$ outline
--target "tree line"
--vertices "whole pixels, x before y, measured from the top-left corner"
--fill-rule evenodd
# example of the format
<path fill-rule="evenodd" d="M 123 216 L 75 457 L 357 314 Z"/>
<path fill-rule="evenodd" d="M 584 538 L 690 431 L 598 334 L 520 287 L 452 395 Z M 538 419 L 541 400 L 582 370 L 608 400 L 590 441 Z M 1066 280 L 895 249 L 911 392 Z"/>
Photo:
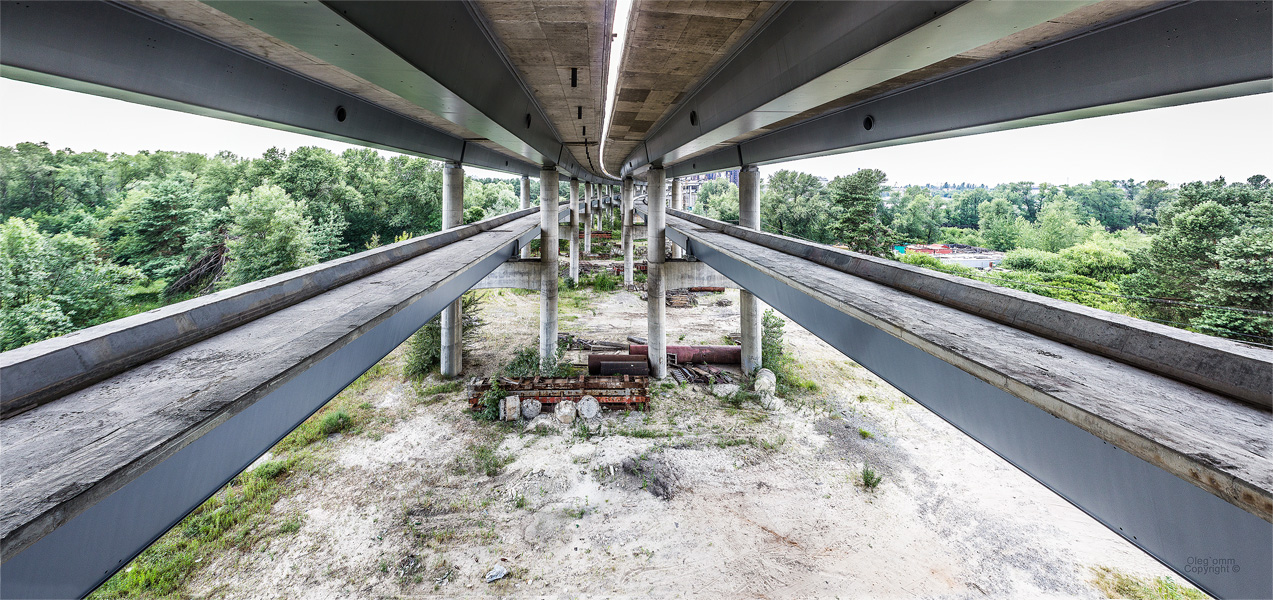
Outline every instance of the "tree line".
<path fill-rule="evenodd" d="M 438 162 L 356 148 L 338 154 L 318 147 L 268 151 L 258 158 L 173 152 L 111 154 L 50 149 L 43 143 L 0 147 L 0 349 L 6 350 L 120 317 L 440 229 L 442 170 Z M 1174 188 L 1161 181 L 1099 181 L 1071 186 L 1018 182 L 989 188 L 968 183 L 888 189 L 884 172 L 866 169 L 825 182 L 807 173 L 781 170 L 765 180 L 760 201 L 765 230 L 891 258 L 897 244 L 950 242 L 1008 251 L 1003 268 L 982 275 L 908 254 L 903 260 L 1067 300 L 1248 341 L 1270 340 L 1273 323 L 1267 314 L 1273 294 L 1273 189 L 1262 175 L 1243 182 L 1196 182 Z M 469 223 L 520 207 L 517 180 L 466 178 L 464 220 Z M 738 187 L 721 178 L 701 186 L 694 211 L 711 218 L 738 221 Z M 532 198 L 539 197 L 538 180 L 531 178 Z"/>

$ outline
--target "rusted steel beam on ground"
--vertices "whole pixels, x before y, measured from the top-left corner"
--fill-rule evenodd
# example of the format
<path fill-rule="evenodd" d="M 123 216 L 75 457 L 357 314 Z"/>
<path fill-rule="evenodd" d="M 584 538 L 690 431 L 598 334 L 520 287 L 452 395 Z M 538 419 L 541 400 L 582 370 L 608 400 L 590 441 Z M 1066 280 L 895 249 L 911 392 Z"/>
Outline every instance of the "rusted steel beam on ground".
<path fill-rule="evenodd" d="M 741 364 L 741 346 L 709 345 L 696 346 L 671 345 L 667 347 L 667 354 L 676 356 L 677 364 L 696 363 Z M 631 355 L 648 355 L 648 345 L 633 344 L 628 347 Z"/>

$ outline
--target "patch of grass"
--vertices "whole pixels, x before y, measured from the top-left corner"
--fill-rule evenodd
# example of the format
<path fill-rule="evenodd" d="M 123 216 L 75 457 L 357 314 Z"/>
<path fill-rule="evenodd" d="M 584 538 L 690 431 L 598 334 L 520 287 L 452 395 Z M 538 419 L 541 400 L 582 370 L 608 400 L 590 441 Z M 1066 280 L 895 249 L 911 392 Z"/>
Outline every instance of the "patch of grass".
<path fill-rule="evenodd" d="M 518 494 L 514 501 L 514 507 L 519 509 L 523 509 L 527 507 L 529 503 L 523 494 Z"/>
<path fill-rule="evenodd" d="M 875 437 L 873 433 L 863 428 L 858 428 L 858 433 L 862 439 L 871 439 Z"/>
<path fill-rule="evenodd" d="M 457 457 L 453 470 L 457 475 L 472 472 L 484 474 L 489 477 L 493 477 L 499 475 L 507 465 L 512 463 L 516 458 L 510 454 L 499 454 L 498 449 L 499 443 L 497 439 L 483 444 L 470 444 L 464 453 Z"/>
<path fill-rule="evenodd" d="M 561 360 L 564 356 L 567 347 L 565 343 L 559 343 L 555 355 L 542 363 L 538 349 L 534 346 L 528 346 L 515 351 L 512 358 L 500 371 L 500 375 L 511 378 L 540 376 L 551 377 L 568 377 L 574 374 L 573 366 L 569 363 Z"/>
<path fill-rule="evenodd" d="M 520 296 L 527 296 L 534 295 L 538 294 L 538 290 L 517 288 L 513 288 L 509 290 L 513 295 Z"/>
<path fill-rule="evenodd" d="M 1122 598 L 1134 600 L 1204 600 L 1209 597 L 1198 590 L 1178 584 L 1175 580 L 1169 577 L 1161 577 L 1150 579 L 1128 575 L 1116 569 L 1108 567 L 1094 567 L 1092 570 L 1095 576 L 1092 583 L 1109 598 Z"/>
<path fill-rule="evenodd" d="M 445 394 L 459 392 L 465 390 L 465 385 L 463 381 L 457 380 L 452 380 L 427 386 L 420 391 L 420 396 L 430 396 L 438 394 Z"/>
<path fill-rule="evenodd" d="M 818 392 L 821 388 L 816 382 L 802 378 L 797 373 L 797 365 L 794 357 L 787 351 L 783 341 L 785 321 L 772 310 L 768 308 L 763 315 L 761 348 L 762 354 L 762 367 L 771 370 L 776 378 L 778 396 L 789 398 L 799 395 Z"/>
<path fill-rule="evenodd" d="M 91 594 L 89 598 L 151 598 L 180 596 L 186 579 L 198 562 L 222 549 L 230 547 L 247 548 L 261 535 L 259 524 L 281 494 L 284 475 L 295 466 L 296 460 L 268 461 L 252 471 L 241 474 L 194 511 L 176 527 Z M 285 534 L 286 522 L 277 530 Z M 299 530 L 299 520 L 292 531 Z"/>
<path fill-rule="evenodd" d="M 669 431 L 660 431 L 647 428 L 639 428 L 635 429 L 622 429 L 614 431 L 616 435 L 645 439 L 667 438 L 674 437 L 681 434 L 679 432 Z"/>
<path fill-rule="evenodd" d="M 861 471 L 861 481 L 863 486 L 869 490 L 873 490 L 882 482 L 882 475 L 872 468 L 870 467 L 869 463 L 865 463 Z"/>
<path fill-rule="evenodd" d="M 480 420 L 491 421 L 495 421 L 499 420 L 500 403 L 507 395 L 497 379 L 488 391 L 481 397 L 478 407 L 481 407 L 474 412 L 474 417 Z"/>

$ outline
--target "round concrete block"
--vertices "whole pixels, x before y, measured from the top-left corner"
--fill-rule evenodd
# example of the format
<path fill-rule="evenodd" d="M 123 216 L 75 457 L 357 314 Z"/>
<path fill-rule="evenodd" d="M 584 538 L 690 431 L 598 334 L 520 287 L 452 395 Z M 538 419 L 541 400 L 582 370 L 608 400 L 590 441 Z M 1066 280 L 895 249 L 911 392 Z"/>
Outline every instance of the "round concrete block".
<path fill-rule="evenodd" d="M 568 400 L 562 400 L 557 403 L 555 409 L 555 414 L 559 421 L 565 424 L 569 424 L 574 421 L 576 414 L 576 407 L 575 402 Z"/>
<path fill-rule="evenodd" d="M 542 410 L 542 406 L 541 402 L 533 398 L 526 398 L 521 401 L 521 413 L 523 417 L 529 420 L 534 418 L 540 414 Z"/>
<path fill-rule="evenodd" d="M 576 411 L 579 416 L 585 419 L 592 419 L 599 415 L 601 410 L 601 406 L 597 399 L 590 395 L 584 395 L 578 402 L 576 406 Z"/>

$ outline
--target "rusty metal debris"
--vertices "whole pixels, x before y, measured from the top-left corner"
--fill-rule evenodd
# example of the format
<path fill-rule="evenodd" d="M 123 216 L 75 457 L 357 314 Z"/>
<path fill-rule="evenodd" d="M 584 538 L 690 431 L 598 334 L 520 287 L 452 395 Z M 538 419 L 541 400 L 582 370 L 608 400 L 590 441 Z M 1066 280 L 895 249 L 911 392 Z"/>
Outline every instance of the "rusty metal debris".
<path fill-rule="evenodd" d="M 575 402 L 586 396 L 591 396 L 603 406 L 612 409 L 637 407 L 648 402 L 648 377 L 624 375 L 620 376 L 584 376 L 561 378 L 536 377 L 532 378 L 511 378 L 501 377 L 486 379 L 471 379 L 467 386 L 467 394 L 471 405 L 475 408 L 480 405 L 483 395 L 491 389 L 493 379 L 499 382 L 501 389 L 510 396 L 518 396 L 523 401 L 532 399 L 540 403 L 545 410 L 563 400 Z"/>
<path fill-rule="evenodd" d="M 567 343 L 567 350 L 585 350 L 589 351 L 600 350 L 627 350 L 627 345 L 622 343 L 605 341 L 591 340 L 580 338 L 568 333 L 558 333 L 558 339 L 559 343 Z"/>
<path fill-rule="evenodd" d="M 729 345 L 668 345 L 665 352 L 671 357 L 675 356 L 675 364 L 681 364 L 714 363 L 719 364 L 741 364 L 741 347 Z M 629 354 L 643 356 L 649 354 L 648 345 L 632 344 L 628 346 Z"/>
<path fill-rule="evenodd" d="M 709 384 L 734 382 L 730 373 L 714 366 L 704 364 L 700 365 L 678 365 L 668 365 L 668 373 L 679 383 L 702 383 Z"/>

